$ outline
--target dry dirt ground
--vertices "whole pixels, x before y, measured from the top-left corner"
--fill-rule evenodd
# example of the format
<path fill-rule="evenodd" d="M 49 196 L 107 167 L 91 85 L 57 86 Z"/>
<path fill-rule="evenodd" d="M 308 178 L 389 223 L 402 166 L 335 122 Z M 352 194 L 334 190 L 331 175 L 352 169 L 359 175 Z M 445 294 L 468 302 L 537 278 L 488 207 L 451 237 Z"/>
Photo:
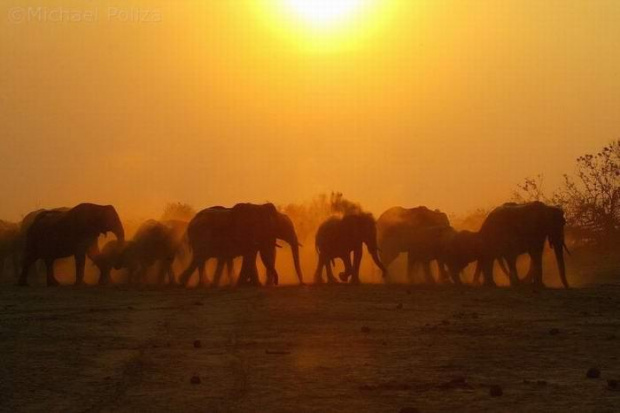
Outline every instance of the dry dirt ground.
<path fill-rule="evenodd" d="M 271 412 L 398 412 L 405 407 L 417 408 L 421 412 L 444 411 L 620 412 L 620 390 L 609 389 L 608 380 L 620 380 L 620 286 L 609 285 L 570 290 L 546 290 L 538 292 L 526 289 L 440 288 L 370 285 L 356 287 L 343 285 L 231 290 L 137 289 L 114 287 L 21 288 L 4 286 L 0 292 L 0 411 L 90 412 L 109 411 Z M 586 379 L 586 372 L 593 367 L 600 369 L 600 378 Z M 492 385 L 502 386 L 502 397 L 490 397 Z M 194 375 L 201 383 L 191 384 Z"/>

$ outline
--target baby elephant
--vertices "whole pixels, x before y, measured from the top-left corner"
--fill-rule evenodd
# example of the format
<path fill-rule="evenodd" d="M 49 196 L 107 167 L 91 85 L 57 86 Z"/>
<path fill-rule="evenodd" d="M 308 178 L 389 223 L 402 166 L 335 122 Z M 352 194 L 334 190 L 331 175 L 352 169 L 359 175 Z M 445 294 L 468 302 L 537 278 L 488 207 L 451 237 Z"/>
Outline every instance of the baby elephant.
<path fill-rule="evenodd" d="M 143 281 L 147 271 L 155 264 L 159 264 L 158 273 L 158 284 L 165 284 L 167 276 L 170 285 L 176 285 L 176 280 L 172 270 L 172 264 L 181 246 L 182 236 L 176 229 L 177 225 L 168 222 L 164 223 L 150 220 L 141 225 L 132 240 L 122 244 L 116 241 L 108 242 L 103 248 L 101 252 L 94 260 L 95 264 L 100 270 L 100 284 L 107 284 L 110 280 L 110 272 L 112 268 L 117 269 L 127 268 L 129 275 L 129 283 L 137 283 Z"/>

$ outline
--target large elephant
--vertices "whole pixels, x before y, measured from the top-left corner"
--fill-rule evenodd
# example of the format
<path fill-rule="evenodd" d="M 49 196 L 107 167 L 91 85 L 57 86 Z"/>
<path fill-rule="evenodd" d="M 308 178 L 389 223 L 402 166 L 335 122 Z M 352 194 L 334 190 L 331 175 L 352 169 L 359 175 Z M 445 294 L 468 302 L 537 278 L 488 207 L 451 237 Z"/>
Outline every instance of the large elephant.
<path fill-rule="evenodd" d="M 402 253 L 407 253 L 407 275 L 409 280 L 413 282 L 413 271 L 417 263 L 422 264 L 424 271 L 426 282 L 431 283 L 435 282 L 431 272 L 430 265 L 432 261 L 436 260 L 438 266 L 440 279 L 444 282 L 448 278 L 443 262 L 437 257 L 436 252 L 432 245 L 424 245 L 425 233 L 430 228 L 436 228 L 439 232 L 450 228 L 450 222 L 446 214 L 437 210 L 432 210 L 424 206 L 413 208 L 393 207 L 384 212 L 377 221 L 377 239 L 381 259 L 384 265 L 389 268 L 390 264 Z"/>
<path fill-rule="evenodd" d="M 44 260 L 47 271 L 47 286 L 55 286 L 59 284 L 54 275 L 54 263 L 56 259 L 74 256 L 76 268 L 76 285 L 82 284 L 84 273 L 86 255 L 92 258 L 98 255 L 97 239 L 100 234 L 113 233 L 121 243 L 124 242 L 124 230 L 119 217 L 114 207 L 110 205 L 105 206 L 83 203 L 67 211 L 52 210 L 40 212 L 29 226 L 26 236 L 23 264 L 19 281 L 19 285 L 28 285 L 28 273 L 31 266 L 40 259 Z"/>
<path fill-rule="evenodd" d="M 294 264 L 300 283 L 304 283 L 299 258 L 299 244 L 292 221 L 285 214 L 279 213 L 272 203 L 262 205 L 248 204 L 237 204 L 232 208 L 216 207 L 208 208 L 198 213 L 189 224 L 187 233 L 189 245 L 193 256 L 190 264 L 180 277 L 180 282 L 186 285 L 195 270 L 199 270 L 200 280 L 204 280 L 205 262 L 211 258 L 216 258 L 218 262 L 213 284 L 218 285 L 224 264 L 228 263 L 230 268 L 233 259 L 242 255 L 243 262 L 239 277 L 238 285 L 251 284 L 260 285 L 256 264 L 256 258 L 259 253 L 267 271 L 267 283 L 277 283 L 278 275 L 275 266 L 275 251 L 277 238 L 283 240 L 291 246 Z"/>
<path fill-rule="evenodd" d="M 128 270 L 130 282 L 134 283 L 141 282 L 149 269 L 158 263 L 158 284 L 165 284 L 167 276 L 170 285 L 175 285 L 176 281 L 172 268 L 173 263 L 181 247 L 184 235 L 183 229 L 187 227 L 186 223 L 179 221 L 171 221 L 159 222 L 152 219 L 142 224 L 132 239 L 126 243 L 122 244 L 115 240 L 108 242 L 93 260 L 100 271 L 100 284 L 107 284 L 110 280 L 110 272 L 113 267 L 118 270 L 124 268 Z"/>
<path fill-rule="evenodd" d="M 7 262 L 10 262 L 14 273 L 18 273 L 20 250 L 20 235 L 19 224 L 0 220 L 0 277 L 4 276 L 4 272 Z"/>
<path fill-rule="evenodd" d="M 441 255 L 441 259 L 448 268 L 452 280 L 457 284 L 461 284 L 461 274 L 467 265 L 478 260 L 482 255 L 484 246 L 479 233 L 466 230 L 454 232 L 452 236 L 443 247 Z"/>
<path fill-rule="evenodd" d="M 328 282 L 333 283 L 337 282 L 332 273 L 332 264 L 335 259 L 342 259 L 346 271 L 340 274 L 341 280 L 347 282 L 351 276 L 351 283 L 360 283 L 359 272 L 363 250 L 363 244 L 365 244 L 374 262 L 382 272 L 384 278 L 387 277 L 387 271 L 378 255 L 376 227 L 374 217 L 368 213 L 347 214 L 343 217 L 333 217 L 324 222 L 318 229 L 315 240 L 316 249 L 319 255 L 317 268 L 314 277 L 315 283 L 323 283 L 322 272 L 325 267 Z M 351 260 L 351 252 L 354 256 L 352 264 Z"/>
<path fill-rule="evenodd" d="M 484 278 L 485 285 L 495 285 L 493 274 L 493 264 L 495 260 L 505 260 L 508 267 L 511 285 L 515 285 L 519 283 L 516 265 L 517 256 L 528 253 L 531 259 L 531 276 L 535 285 L 543 286 L 542 275 L 542 260 L 544 245 L 546 240 L 554 250 L 561 280 L 564 286 L 568 289 L 563 251 L 566 247 L 564 237 L 564 227 L 566 222 L 562 208 L 547 205 L 538 201 L 523 204 L 507 203 L 493 210 L 488 216 L 482 225 L 479 234 L 484 245 L 482 255 L 479 262 Z"/>

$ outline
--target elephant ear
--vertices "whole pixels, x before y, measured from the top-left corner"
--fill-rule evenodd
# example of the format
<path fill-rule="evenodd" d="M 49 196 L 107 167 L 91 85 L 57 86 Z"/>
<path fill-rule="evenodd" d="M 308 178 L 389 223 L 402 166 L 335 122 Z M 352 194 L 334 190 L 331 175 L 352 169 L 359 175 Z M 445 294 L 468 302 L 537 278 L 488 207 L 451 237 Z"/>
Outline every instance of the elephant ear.
<path fill-rule="evenodd" d="M 566 221 L 563 210 L 558 207 L 547 207 L 547 213 L 546 224 L 548 239 L 550 247 L 554 247 L 556 243 L 564 242 L 563 238 L 564 234 L 564 228 Z"/>
<path fill-rule="evenodd" d="M 366 229 L 369 225 L 367 216 L 358 214 L 352 214 L 342 219 L 347 221 L 346 229 L 355 239 L 360 240 L 365 240 L 366 234 Z"/>
<path fill-rule="evenodd" d="M 280 214 L 274 204 L 268 203 L 261 206 L 261 215 L 260 219 L 258 223 L 261 237 L 275 238 L 279 228 L 280 224 Z"/>
<path fill-rule="evenodd" d="M 83 234 L 91 234 L 96 232 L 95 225 L 100 215 L 98 208 L 91 208 L 91 206 L 87 204 L 80 204 L 70 210 L 66 213 L 71 222 L 74 227 L 75 232 Z"/>

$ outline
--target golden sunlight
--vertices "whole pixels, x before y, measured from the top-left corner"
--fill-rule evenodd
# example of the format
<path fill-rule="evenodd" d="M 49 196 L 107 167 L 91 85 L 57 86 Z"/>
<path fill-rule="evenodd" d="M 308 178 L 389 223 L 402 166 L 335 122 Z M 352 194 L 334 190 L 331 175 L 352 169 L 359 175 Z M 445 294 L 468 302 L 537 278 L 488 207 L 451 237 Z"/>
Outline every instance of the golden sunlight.
<path fill-rule="evenodd" d="M 285 4 L 294 15 L 296 15 L 312 27 L 323 28 L 323 29 L 335 26 L 352 18 L 364 8 L 370 2 L 362 0 L 285 0 Z"/>
<path fill-rule="evenodd" d="M 386 20 L 387 11 L 392 9 L 395 2 L 390 0 L 270 0 L 266 2 L 254 2 L 264 21 L 271 31 L 295 45 L 297 49 L 318 52 L 328 52 L 356 48 L 363 44 Z"/>

